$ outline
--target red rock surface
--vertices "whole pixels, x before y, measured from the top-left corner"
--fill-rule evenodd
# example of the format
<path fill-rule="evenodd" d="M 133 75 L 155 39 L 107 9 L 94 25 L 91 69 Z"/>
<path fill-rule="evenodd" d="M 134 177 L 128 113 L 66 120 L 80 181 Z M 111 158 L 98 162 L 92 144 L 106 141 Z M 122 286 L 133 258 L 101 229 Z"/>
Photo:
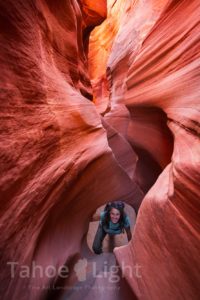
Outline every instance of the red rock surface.
<path fill-rule="evenodd" d="M 114 249 L 121 267 L 125 261 L 126 266 L 140 264 L 142 277 L 138 278 L 127 273 L 126 278 L 139 299 L 199 299 L 200 293 L 199 285 L 200 275 L 199 204 L 199 183 L 200 179 L 199 166 L 200 162 L 199 141 L 199 92 L 200 72 L 199 43 L 200 39 L 199 30 L 200 4 L 196 1 L 135 1 L 129 12 L 125 11 L 122 17 L 119 30 L 112 44 L 112 48 L 108 53 L 106 62 L 107 74 L 107 86 L 109 90 L 109 96 L 105 102 L 105 92 L 102 87 L 102 94 L 96 92 L 96 84 L 105 87 L 102 72 L 92 73 L 95 97 L 98 110 L 104 117 L 118 132 L 122 133 L 127 142 L 131 144 L 138 157 L 135 174 L 135 178 L 144 191 L 148 190 L 159 173 L 163 170 L 158 179 L 143 200 L 139 213 L 132 241 L 126 246 Z M 101 55 L 96 50 L 98 46 L 97 31 L 91 38 L 91 56 L 92 62 L 101 60 Z M 126 119 L 123 117 L 126 109 Z"/>
<path fill-rule="evenodd" d="M 2 299 L 59 299 L 60 293 L 51 287 L 77 283 L 77 279 L 71 269 L 79 258 L 97 259 L 102 265 L 104 256 L 95 257 L 85 243 L 90 219 L 96 209 L 108 201 L 123 200 L 139 211 L 131 242 L 127 245 L 115 248 L 114 252 L 122 269 L 121 293 L 105 295 L 110 299 L 134 299 L 136 293 L 138 299 L 166 300 L 170 299 L 199 299 L 200 264 L 199 217 L 200 148 L 199 143 L 199 82 L 200 78 L 199 29 L 200 6 L 197 0 L 108 1 L 108 13 L 105 8 L 106 1 L 93 2 L 88 0 L 53 1 L 7 0 L 0 4 L 1 49 L 0 53 L 1 125 L 0 153 L 1 165 L 0 189 L 1 201 L 0 212 L 1 220 L 0 255 L 1 273 L 0 294 Z M 31 267 L 33 262 L 44 268 L 51 265 L 57 268 L 64 265 L 70 266 L 70 276 L 67 282 L 60 282 L 59 276 L 21 276 L 21 266 Z M 70 299 L 97 298 L 101 295 L 92 290 L 86 294 L 72 294 Z M 124 264 L 131 267 L 140 266 L 141 277 L 132 276 L 123 268 Z M 93 27 L 100 24 L 107 15 L 108 19 L 91 34 L 88 63 L 87 55 L 89 34 Z M 14 278 L 11 278 L 11 269 L 7 262 L 17 262 Z M 90 281 L 90 286 L 107 285 L 105 280 Z M 146 194 L 141 206 L 142 194 Z M 109 255 L 108 260 L 113 261 L 113 256 Z M 70 295 L 63 293 L 63 299 Z"/>
<path fill-rule="evenodd" d="M 35 276 L 21 275 L 22 266 L 31 268 L 33 262 L 45 268 L 50 265 L 57 267 L 72 264 L 80 252 L 82 239 L 88 228 L 90 219 L 96 208 L 110 200 L 124 199 L 133 204 L 142 198 L 141 191 L 117 162 L 108 144 L 106 132 L 102 125 L 100 116 L 91 100 L 92 91 L 87 69 L 87 58 L 84 49 L 83 31 L 86 27 L 78 1 L 62 1 L 58 4 L 53 1 L 10 1 L 0 3 L 1 25 L 1 52 L 0 56 L 1 68 L 1 113 L 1 133 L 0 146 L 1 168 L 0 190 L 1 194 L 0 250 L 1 270 L 1 299 L 41 299 L 46 297 L 49 285 L 53 285 L 57 278 L 40 277 L 40 273 Z M 14 270 L 14 278 L 11 278 L 11 267 L 7 262 L 16 262 Z"/>

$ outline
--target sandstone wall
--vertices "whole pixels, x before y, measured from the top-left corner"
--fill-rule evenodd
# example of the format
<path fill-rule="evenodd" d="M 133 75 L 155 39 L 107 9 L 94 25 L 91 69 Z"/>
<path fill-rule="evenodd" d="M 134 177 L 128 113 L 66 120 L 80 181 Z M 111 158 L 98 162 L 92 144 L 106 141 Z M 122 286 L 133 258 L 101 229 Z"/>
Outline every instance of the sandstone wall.
<path fill-rule="evenodd" d="M 120 26 L 115 37 L 111 37 L 112 46 L 107 56 L 105 76 L 102 81 L 102 73 L 92 73 L 97 108 L 106 121 L 122 134 L 126 141 L 132 147 L 138 158 L 134 177 L 144 191 L 149 191 L 145 197 L 140 208 L 133 239 L 128 245 L 114 250 L 121 267 L 124 261 L 127 266 L 139 264 L 141 268 L 142 278 L 131 277 L 127 271 L 126 277 L 139 299 L 198 299 L 200 294 L 199 285 L 200 258 L 199 225 L 199 185 L 200 175 L 199 171 L 200 159 L 199 134 L 199 95 L 200 69 L 199 44 L 200 38 L 199 31 L 200 3 L 195 1 L 132 1 L 132 5 L 120 17 Z M 91 56 L 93 64 L 102 57 L 96 51 L 98 43 L 97 38 L 98 33 L 96 28 L 91 38 Z M 104 22 L 100 27 L 108 25 Z M 104 95 L 108 94 L 106 101 Z M 149 189 L 155 181 L 153 187 Z"/>
<path fill-rule="evenodd" d="M 102 10 L 105 18 L 105 1 L 96 10 L 96 18 L 86 22 L 82 10 L 82 5 L 90 3 L 72 1 L 19 1 L 9 0 L 0 4 L 1 25 L 1 35 L 0 39 L 1 49 L 0 59 L 1 67 L 0 77 L 1 91 L 1 136 L 0 143 L 1 173 L 0 186 L 1 196 L 0 249 L 1 271 L 1 294 L 3 299 L 43 299 L 48 291 L 43 286 L 53 285 L 57 278 L 40 277 L 40 273 L 34 277 L 22 275 L 22 266 L 32 267 L 33 262 L 44 268 L 49 265 L 57 267 L 72 263 L 80 252 L 82 239 L 88 228 L 90 219 L 96 208 L 108 201 L 123 198 L 130 202 L 141 199 L 142 193 L 118 164 L 108 144 L 106 132 L 102 125 L 100 117 L 92 101 L 92 91 L 88 73 L 88 64 L 83 35 L 85 29 L 102 21 Z M 11 266 L 7 262 L 16 262 L 13 279 L 11 277 Z"/>
<path fill-rule="evenodd" d="M 0 246 L 1 281 L 0 288 L 2 299 L 47 299 L 47 290 L 43 286 L 52 286 L 59 279 L 57 274 L 51 279 L 47 276 L 21 277 L 22 265 L 31 267 L 33 262 L 45 268 L 49 265 L 57 267 L 68 265 L 72 266 L 80 256 L 91 217 L 97 208 L 109 201 L 123 199 L 138 211 L 142 198 L 146 194 L 139 211 L 132 239 L 128 245 L 114 249 L 120 266 L 141 266 L 141 277 L 131 276 L 128 272 L 123 274 L 129 285 L 139 299 L 165 300 L 170 299 L 199 299 L 200 248 L 199 243 L 199 183 L 200 179 L 199 114 L 199 69 L 200 65 L 199 50 L 199 27 L 200 7 L 197 0 L 187 1 L 164 0 L 108 1 L 108 12 L 105 1 L 94 3 L 88 0 L 53 1 L 49 0 L 21 1 L 8 0 L 0 4 L 1 49 L 0 54 L 1 127 L 0 150 L 1 169 L 0 188 L 0 225 L 1 231 Z M 91 30 L 102 22 L 108 16 L 107 20 L 91 34 L 88 62 L 88 41 Z M 17 262 L 13 279 L 9 262 Z"/>

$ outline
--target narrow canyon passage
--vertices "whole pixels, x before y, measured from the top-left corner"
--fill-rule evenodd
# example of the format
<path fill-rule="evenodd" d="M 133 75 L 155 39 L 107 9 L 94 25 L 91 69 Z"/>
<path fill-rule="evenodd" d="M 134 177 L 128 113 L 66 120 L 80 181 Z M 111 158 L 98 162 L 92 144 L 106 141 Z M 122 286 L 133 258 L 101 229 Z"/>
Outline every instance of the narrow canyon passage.
<path fill-rule="evenodd" d="M 200 112 L 200 24 L 200 5 L 198 0 L 101 0 L 97 1 L 87 0 L 8 0 L 0 3 L 0 95 L 1 99 L 0 124 L 0 298 L 7 300 L 103 299 L 180 300 L 198 300 L 200 296 L 200 225 L 199 221 L 200 203 L 199 193 L 200 171 Z M 113 202 L 118 200 L 124 201 L 131 223 L 132 237 L 129 242 L 123 234 L 112 239 L 107 235 L 103 245 L 103 253 L 97 256 L 91 249 L 98 223 L 92 219 L 96 211 L 102 211 L 107 202 Z"/>

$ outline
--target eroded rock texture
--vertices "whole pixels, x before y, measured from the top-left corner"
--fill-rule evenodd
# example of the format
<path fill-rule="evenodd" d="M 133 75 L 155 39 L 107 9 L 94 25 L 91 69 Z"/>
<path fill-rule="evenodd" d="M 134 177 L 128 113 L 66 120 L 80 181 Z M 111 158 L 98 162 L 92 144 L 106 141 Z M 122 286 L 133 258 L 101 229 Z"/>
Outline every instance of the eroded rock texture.
<path fill-rule="evenodd" d="M 133 299 L 135 293 L 139 299 L 199 299 L 200 262 L 199 229 L 199 208 L 200 155 L 199 138 L 199 69 L 200 65 L 199 50 L 199 29 L 200 6 L 197 0 L 185 1 L 166 0 L 108 1 L 108 9 L 106 13 L 106 1 L 73 0 L 67 1 L 23 0 L 10 0 L 0 3 L 0 20 L 1 34 L 0 39 L 1 137 L 0 142 L 1 174 L 0 183 L 1 201 L 0 244 L 1 278 L 0 288 L 2 299 L 58 299 L 58 293 L 44 287 L 63 286 L 57 273 L 53 276 L 22 276 L 21 265 L 32 267 L 33 262 L 44 268 L 51 265 L 57 268 L 64 265 L 70 266 L 69 284 L 77 281 L 71 269 L 79 257 L 88 257 L 92 255 L 84 241 L 90 219 L 95 210 L 108 201 L 123 199 L 138 211 L 140 207 L 132 241 L 128 245 L 116 248 L 114 252 L 121 268 L 124 264 L 133 268 L 137 263 L 141 268 L 141 277 L 131 276 L 129 272 L 121 270 L 125 280 L 121 283 L 122 291 L 118 298 Z M 107 15 L 107 20 L 92 33 L 89 50 L 89 72 L 87 55 L 89 35 L 94 26 L 99 25 Z M 9 262 L 16 262 L 13 279 Z M 91 291 L 87 299 L 94 299 L 95 293 Z M 144 193 L 145 197 L 140 206 Z"/>
<path fill-rule="evenodd" d="M 134 175 L 142 188 L 147 191 L 155 178 L 162 172 L 157 180 L 144 199 L 140 209 L 133 238 L 129 245 L 114 250 L 120 264 L 125 261 L 127 266 L 137 264 L 141 265 L 141 279 L 126 272 L 126 277 L 139 299 L 198 299 L 200 294 L 199 283 L 200 275 L 199 206 L 200 157 L 199 136 L 199 103 L 200 61 L 199 52 L 200 40 L 199 29 L 200 6 L 198 1 L 134 1 L 134 7 L 129 6 L 129 11 L 125 12 L 121 22 L 121 26 L 113 42 L 107 63 L 107 85 L 109 89 L 109 97 L 105 100 L 103 88 L 97 92 L 96 83 L 103 75 L 94 73 L 94 89 L 99 109 L 108 123 L 113 125 L 116 130 L 121 130 L 123 117 L 127 111 L 122 134 L 131 145 L 139 158 Z M 93 62 L 95 56 L 99 57 L 97 51 L 97 30 L 91 40 L 91 55 Z M 100 80 L 104 87 L 104 81 Z M 101 100 L 103 98 L 104 107 Z"/>
<path fill-rule="evenodd" d="M 95 20 L 85 22 L 85 16 L 82 12 L 82 5 L 92 3 L 81 1 L 81 5 L 76 1 L 17 1 L 11 0 L 0 3 L 1 27 L 1 52 L 0 56 L 1 68 L 1 143 L 0 147 L 1 165 L 1 223 L 0 251 L 1 267 L 1 294 L 3 299 L 41 299 L 47 297 L 48 287 L 57 282 L 57 274 L 50 278 L 37 272 L 31 277 L 21 266 L 28 266 L 30 272 L 33 263 L 42 267 L 53 266 L 72 265 L 79 255 L 83 236 L 87 233 L 90 219 L 96 208 L 110 200 L 124 199 L 131 203 L 142 199 L 142 192 L 118 163 L 108 143 L 106 132 L 102 125 L 100 117 L 92 101 L 92 91 L 87 69 L 87 59 L 84 46 L 83 32 L 89 27 L 102 22 L 102 13 L 105 9 L 105 2 L 96 11 Z M 10 263 L 17 262 L 13 266 L 14 274 L 12 279 Z"/>

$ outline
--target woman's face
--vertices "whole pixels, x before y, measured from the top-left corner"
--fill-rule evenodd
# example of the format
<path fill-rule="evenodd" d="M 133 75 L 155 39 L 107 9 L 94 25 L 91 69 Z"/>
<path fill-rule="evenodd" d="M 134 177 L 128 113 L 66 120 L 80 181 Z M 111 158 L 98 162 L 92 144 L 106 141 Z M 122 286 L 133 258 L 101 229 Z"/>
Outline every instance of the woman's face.
<path fill-rule="evenodd" d="M 114 208 L 112 208 L 110 212 L 110 218 L 113 223 L 117 223 L 119 221 L 120 217 L 120 211 L 118 209 Z"/>

